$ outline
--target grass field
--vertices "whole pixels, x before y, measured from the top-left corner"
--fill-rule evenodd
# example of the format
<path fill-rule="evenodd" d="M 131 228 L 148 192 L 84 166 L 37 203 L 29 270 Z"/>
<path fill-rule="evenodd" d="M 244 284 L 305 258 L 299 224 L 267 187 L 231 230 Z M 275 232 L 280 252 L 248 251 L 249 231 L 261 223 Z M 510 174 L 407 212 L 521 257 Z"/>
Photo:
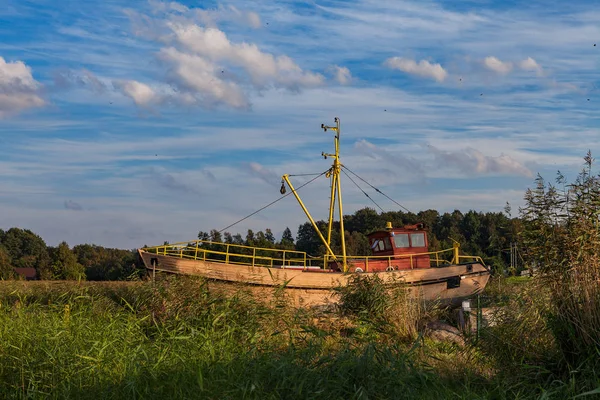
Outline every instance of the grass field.
<path fill-rule="evenodd" d="M 0 282 L 0 398 L 147 399 L 296 399 L 462 399 L 569 398 L 598 388 L 598 379 L 592 367 L 574 372 L 563 367 L 542 315 L 522 311 L 531 306 L 526 282 L 493 282 L 489 293 L 502 299 L 506 310 L 500 315 L 501 325 L 484 329 L 477 345 L 469 337 L 465 346 L 430 340 L 423 333 L 427 319 L 449 319 L 448 312 L 409 303 L 401 296 L 382 297 L 371 287 L 359 287 L 361 298 L 371 301 L 367 307 L 342 307 L 338 310 L 307 310 L 288 307 L 284 295 L 278 293 L 270 304 L 255 298 L 249 288 L 208 282 L 193 278 L 172 278 L 153 284 L 149 282 L 93 283 Z"/>

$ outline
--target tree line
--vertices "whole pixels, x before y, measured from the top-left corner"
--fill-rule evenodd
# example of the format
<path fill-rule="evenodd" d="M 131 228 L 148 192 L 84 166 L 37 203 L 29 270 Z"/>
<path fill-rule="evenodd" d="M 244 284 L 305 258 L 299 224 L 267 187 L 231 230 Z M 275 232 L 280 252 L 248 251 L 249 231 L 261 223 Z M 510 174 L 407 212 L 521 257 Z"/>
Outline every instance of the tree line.
<path fill-rule="evenodd" d="M 129 278 L 133 275 L 139 275 L 141 265 L 135 250 L 112 249 L 90 244 L 81 244 L 70 248 L 66 242 L 62 242 L 57 247 L 47 246 L 41 237 L 30 230 L 13 227 L 6 231 L 0 230 L 0 279 L 13 279 L 18 277 L 17 270 L 22 268 L 33 269 L 38 279 L 49 280 L 124 280 Z"/>
<path fill-rule="evenodd" d="M 368 236 L 371 232 L 384 229 L 386 222 L 391 222 L 394 227 L 423 223 L 428 233 L 429 251 L 435 251 L 452 248 L 454 240 L 461 244 L 462 253 L 481 256 L 487 264 L 497 271 L 514 273 L 519 271 L 514 270 L 510 271 L 510 243 L 516 243 L 522 226 L 521 218 L 511 217 L 508 204 L 504 212 L 485 212 L 470 211 L 463 213 L 458 210 L 441 214 L 435 210 L 427 210 L 416 213 L 397 211 L 383 212 L 379 213 L 374 209 L 366 207 L 344 217 L 346 251 L 348 255 L 370 255 L 371 251 Z M 276 240 L 270 228 L 256 232 L 248 230 L 245 237 L 240 234 L 233 235 L 228 232 L 221 233 L 214 229 L 208 232 L 200 231 L 197 239 L 211 242 L 303 251 L 314 256 L 325 255 L 325 248 L 310 222 L 299 225 L 295 239 L 289 227 L 285 229 L 280 240 Z M 338 221 L 333 224 L 331 249 L 337 254 L 341 254 L 341 239 Z M 320 220 L 315 222 L 323 235 L 326 236 L 327 222 Z"/>
<path fill-rule="evenodd" d="M 457 210 L 441 214 L 435 210 L 426 210 L 415 214 L 401 211 L 378 212 L 370 208 L 364 208 L 344 217 L 346 246 L 348 255 L 368 255 L 372 252 L 366 235 L 376 230 L 383 229 L 389 220 L 396 227 L 423 222 L 428 232 L 430 252 L 452 247 L 452 240 L 459 242 L 464 253 L 481 256 L 495 270 L 506 271 L 509 267 L 510 258 L 508 251 L 511 242 L 516 242 L 522 223 L 520 219 L 501 212 L 482 212 L 470 211 L 466 213 Z M 0 279 L 16 278 L 15 268 L 34 268 L 39 279 L 50 280 L 123 280 L 142 273 L 143 268 L 135 250 L 113 249 L 91 244 L 80 244 L 71 248 L 65 241 L 55 247 L 47 246 L 42 238 L 30 230 L 13 227 L 6 231 L 0 230 Z M 245 236 L 214 230 L 198 232 L 198 239 L 211 242 L 236 244 L 254 247 L 272 248 L 303 251 L 315 256 L 325 254 L 325 249 L 309 221 L 299 226 L 295 238 L 288 226 L 278 240 L 269 228 L 261 231 L 248 230 Z M 337 254 L 341 253 L 339 222 L 334 222 L 332 238 L 332 248 Z M 323 234 L 327 232 L 327 223 L 321 220 L 316 222 Z"/>

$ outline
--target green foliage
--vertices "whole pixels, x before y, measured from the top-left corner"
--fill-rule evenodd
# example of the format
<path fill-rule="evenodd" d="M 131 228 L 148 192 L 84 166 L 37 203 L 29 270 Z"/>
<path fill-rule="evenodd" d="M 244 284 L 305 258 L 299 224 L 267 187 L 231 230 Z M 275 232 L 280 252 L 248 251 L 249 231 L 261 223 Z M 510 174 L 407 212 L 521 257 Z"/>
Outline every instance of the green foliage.
<path fill-rule="evenodd" d="M 356 211 L 353 215 L 347 216 L 345 219 L 345 229 L 351 232 L 360 232 L 364 234 L 367 234 L 380 229 L 385 226 L 385 222 L 376 210 L 367 207 Z"/>
<path fill-rule="evenodd" d="M 0 280 L 10 279 L 14 278 L 14 272 L 10 257 L 8 253 L 4 247 L 0 244 Z"/>
<path fill-rule="evenodd" d="M 319 249 L 321 245 L 321 241 L 316 233 L 310 222 L 307 222 L 299 226 L 298 231 L 296 237 L 297 238 L 296 245 L 296 250 L 305 252 L 312 255 L 316 255 L 319 254 Z M 323 228 L 320 228 L 322 234 L 327 231 L 325 229 L 325 222 L 321 221 L 320 224 Z"/>
<path fill-rule="evenodd" d="M 391 298 L 388 294 L 388 290 L 379 276 L 363 276 L 359 274 L 355 274 L 350 277 L 347 285 L 337 289 L 340 295 L 339 306 L 342 313 L 347 314 L 361 315 L 370 319 L 381 319 L 391 304 Z"/>
<path fill-rule="evenodd" d="M 531 265 L 539 269 L 540 277 L 550 290 L 549 325 L 566 361 L 571 368 L 577 368 L 585 363 L 592 363 L 599 368 L 600 340 L 600 240 L 600 176 L 592 175 L 593 159 L 589 152 L 584 159 L 584 167 L 573 183 L 567 184 L 566 179 L 559 173 L 557 183 L 562 189 L 546 183 L 541 176 L 537 176 L 535 189 L 527 191 L 525 198 L 526 204 L 521 211 L 523 224 L 522 241 L 526 248 L 526 258 Z"/>
<path fill-rule="evenodd" d="M 514 278 L 498 278 L 485 293 L 486 298 L 493 297 L 494 301 L 487 304 L 492 307 L 487 319 L 492 321 L 492 325 L 483 330 L 480 347 L 490 355 L 506 370 L 521 367 L 525 365 L 549 366 L 556 363 L 560 359 L 553 336 L 546 317 L 548 314 L 550 297 L 547 288 L 539 285 L 535 282 L 527 279 L 519 281 Z"/>
<path fill-rule="evenodd" d="M 346 238 L 345 236 L 347 255 L 367 255 L 371 253 L 370 245 L 367 236 L 359 232 L 355 231 L 350 234 L 347 230 L 346 233 Z"/>
<path fill-rule="evenodd" d="M 138 266 L 137 254 L 135 251 L 127 250 L 105 248 L 100 246 L 87 244 L 82 244 L 73 247 L 73 252 L 77 258 L 77 262 L 84 267 L 87 280 L 97 281 L 106 280 L 125 280 L 134 275 L 139 275 L 141 270 Z"/>
<path fill-rule="evenodd" d="M 336 340 L 336 327 L 319 328 L 312 324 L 315 314 L 269 307 L 257 302 L 242 289 L 226 296 L 199 279 L 171 279 L 158 285 L 114 286 L 63 286 L 58 290 L 47 287 L 0 290 L 0 339 L 0 397 L 5 398 L 203 398 L 250 398 L 254 399 L 305 398 L 323 399 L 338 398 L 439 398 L 440 393 L 465 393 L 464 382 L 445 379 L 418 362 L 409 347 L 399 344 L 366 343 L 357 345 L 350 340 Z"/>
<path fill-rule="evenodd" d="M 342 315 L 356 317 L 359 323 L 356 329 L 359 338 L 369 341 L 376 339 L 380 334 L 387 334 L 393 336 L 396 340 L 407 341 L 416 340 L 425 325 L 426 321 L 440 317 L 442 310 L 431 303 L 428 308 L 418 299 L 412 298 L 408 287 L 401 282 L 391 285 L 385 284 L 378 275 L 371 276 L 358 274 L 351 276 L 348 285 L 334 289 L 339 293 L 338 309 Z"/>
<path fill-rule="evenodd" d="M 51 270 L 53 279 L 68 280 L 78 280 L 85 279 L 85 267 L 77 262 L 77 257 L 71 250 L 66 242 L 62 242 L 55 248 L 51 248 L 50 254 L 51 258 Z"/>
<path fill-rule="evenodd" d="M 288 226 L 286 227 L 282 235 L 281 241 L 280 243 L 285 246 L 293 245 L 294 243 L 294 238 L 292 233 Z"/>
<path fill-rule="evenodd" d="M 13 267 L 30 267 L 35 268 L 42 279 L 49 279 L 52 275 L 50 268 L 50 259 L 46 245 L 42 238 L 31 231 L 26 229 L 15 228 L 11 228 L 0 236 L 0 244 L 3 245 L 11 259 L 11 263 Z"/>
<path fill-rule="evenodd" d="M 582 377 L 584 371 L 563 378 L 544 369 L 546 346 L 536 340 L 538 324 L 531 316 L 517 324 L 521 330 L 510 332 L 497 330 L 484 339 L 488 346 L 481 349 L 456 346 L 398 335 L 399 324 L 394 325 L 391 310 L 406 308 L 404 303 L 389 304 L 384 315 L 386 324 L 375 325 L 352 313 L 344 317 L 312 310 L 295 310 L 260 302 L 243 286 L 218 286 L 201 279 L 172 279 L 156 283 L 71 283 L 17 282 L 0 284 L 0 398 L 126 399 L 133 398 L 237 398 L 264 399 L 297 398 L 326 399 L 440 399 L 485 398 L 506 399 L 569 398 L 594 391 L 597 377 Z M 532 353 L 519 364 L 519 354 L 506 355 L 514 346 L 527 346 Z M 521 298 L 514 309 L 524 310 L 532 304 Z M 506 322 L 524 317 L 516 313 L 506 316 Z"/>

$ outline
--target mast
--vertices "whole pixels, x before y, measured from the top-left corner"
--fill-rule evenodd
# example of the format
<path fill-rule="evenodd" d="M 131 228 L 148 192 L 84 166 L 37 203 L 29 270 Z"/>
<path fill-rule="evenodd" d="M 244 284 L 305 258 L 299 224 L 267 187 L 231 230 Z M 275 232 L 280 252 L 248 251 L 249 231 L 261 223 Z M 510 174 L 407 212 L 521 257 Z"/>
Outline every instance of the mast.
<path fill-rule="evenodd" d="M 338 203 L 340 226 L 340 236 L 342 251 L 342 268 L 345 273 L 348 270 L 344 230 L 343 213 L 340 174 L 342 165 L 339 160 L 340 121 L 338 117 L 334 117 L 335 126 L 327 126 L 321 123 L 321 128 L 325 131 L 330 130 L 335 132 L 334 143 L 335 150 L 334 154 L 330 154 L 323 152 L 321 154 L 326 160 L 328 157 L 333 158 L 333 165 L 326 173 L 326 177 L 330 178 L 330 200 L 327 239 L 324 238 L 317 225 L 291 183 L 288 174 L 282 175 L 282 184 L 281 193 L 284 194 L 285 190 L 284 181 L 288 185 L 311 223 L 317 234 L 326 247 L 328 254 L 337 262 L 337 258 L 331 248 L 331 237 L 333 226 L 334 213 L 336 198 Z"/>
<path fill-rule="evenodd" d="M 334 142 L 335 154 L 329 154 L 322 152 L 323 159 L 333 158 L 333 164 L 327 175 L 331 180 L 331 188 L 329 214 L 327 244 L 331 245 L 331 234 L 332 230 L 335 204 L 335 200 L 337 196 L 338 203 L 340 226 L 340 237 L 342 249 L 342 261 L 344 273 L 347 271 L 347 261 L 343 217 L 342 197 L 340 177 L 341 165 L 339 158 L 340 122 L 340 118 L 334 117 L 335 126 L 327 126 L 321 123 L 321 127 L 324 131 L 331 130 L 335 132 Z"/>

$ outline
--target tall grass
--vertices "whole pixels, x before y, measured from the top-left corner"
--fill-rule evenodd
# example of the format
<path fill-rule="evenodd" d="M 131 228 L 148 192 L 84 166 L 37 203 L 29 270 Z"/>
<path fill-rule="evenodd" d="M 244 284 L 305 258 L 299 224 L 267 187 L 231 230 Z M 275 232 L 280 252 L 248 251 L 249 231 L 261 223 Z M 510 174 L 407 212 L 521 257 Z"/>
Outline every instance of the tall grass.
<path fill-rule="evenodd" d="M 521 211 L 525 229 L 521 235 L 527 262 L 539 268 L 539 280 L 548 289 L 549 299 L 546 309 L 548 325 L 561 352 L 566 370 L 576 373 L 582 370 L 582 366 L 594 370 L 600 368 L 600 223 L 599 215 L 600 203 L 600 177 L 592 174 L 594 160 L 589 152 L 584 159 L 584 167 L 573 183 L 567 183 L 563 176 L 559 174 L 557 184 L 562 186 L 562 190 L 545 182 L 539 175 L 536 181 L 536 189 L 526 191 L 526 205 Z"/>
<path fill-rule="evenodd" d="M 343 399 L 535 398 L 546 393 L 567 396 L 579 393 L 577 388 L 549 383 L 544 386 L 533 380 L 508 380 L 497 369 L 503 365 L 483 349 L 430 342 L 419 334 L 420 326 L 428 311 L 415 304 L 414 314 L 398 311 L 410 305 L 405 298 L 392 295 L 377 298 L 387 304 L 382 308 L 374 304 L 371 313 L 381 311 L 376 319 L 368 318 L 358 310 L 325 311 L 290 308 L 279 302 L 268 304 L 253 296 L 250 287 L 217 284 L 194 278 L 172 278 L 162 282 L 109 285 L 85 284 L 56 285 L 9 283 L 0 284 L 0 398 L 151 399 L 177 398 L 272 399 L 288 398 Z M 353 287 L 356 296 L 369 296 L 369 286 Z M 412 324 L 414 331 L 401 331 L 404 323 Z"/>
<path fill-rule="evenodd" d="M 216 287 L 200 279 L 171 279 L 155 285 L 149 283 L 98 287 L 91 284 L 66 286 L 33 286 L 3 284 L 0 289 L 0 398 L 284 398 L 439 398 L 439 392 L 455 398 L 462 398 L 463 382 L 441 377 L 419 361 L 413 343 L 383 338 L 384 332 L 376 341 L 358 332 L 348 334 L 347 326 L 356 326 L 358 320 L 351 317 L 269 305 L 257 300 L 244 288 Z"/>
<path fill-rule="evenodd" d="M 407 342 L 416 340 L 428 321 L 442 316 L 442 309 L 433 304 L 426 304 L 420 299 L 411 297 L 408 287 L 401 282 L 392 285 L 386 284 L 377 276 L 367 276 L 355 275 L 350 277 L 348 285 L 336 289 L 339 293 L 339 308 L 342 314 L 356 317 L 359 322 L 380 332 L 384 332 L 393 336 L 395 340 L 399 340 Z"/>

